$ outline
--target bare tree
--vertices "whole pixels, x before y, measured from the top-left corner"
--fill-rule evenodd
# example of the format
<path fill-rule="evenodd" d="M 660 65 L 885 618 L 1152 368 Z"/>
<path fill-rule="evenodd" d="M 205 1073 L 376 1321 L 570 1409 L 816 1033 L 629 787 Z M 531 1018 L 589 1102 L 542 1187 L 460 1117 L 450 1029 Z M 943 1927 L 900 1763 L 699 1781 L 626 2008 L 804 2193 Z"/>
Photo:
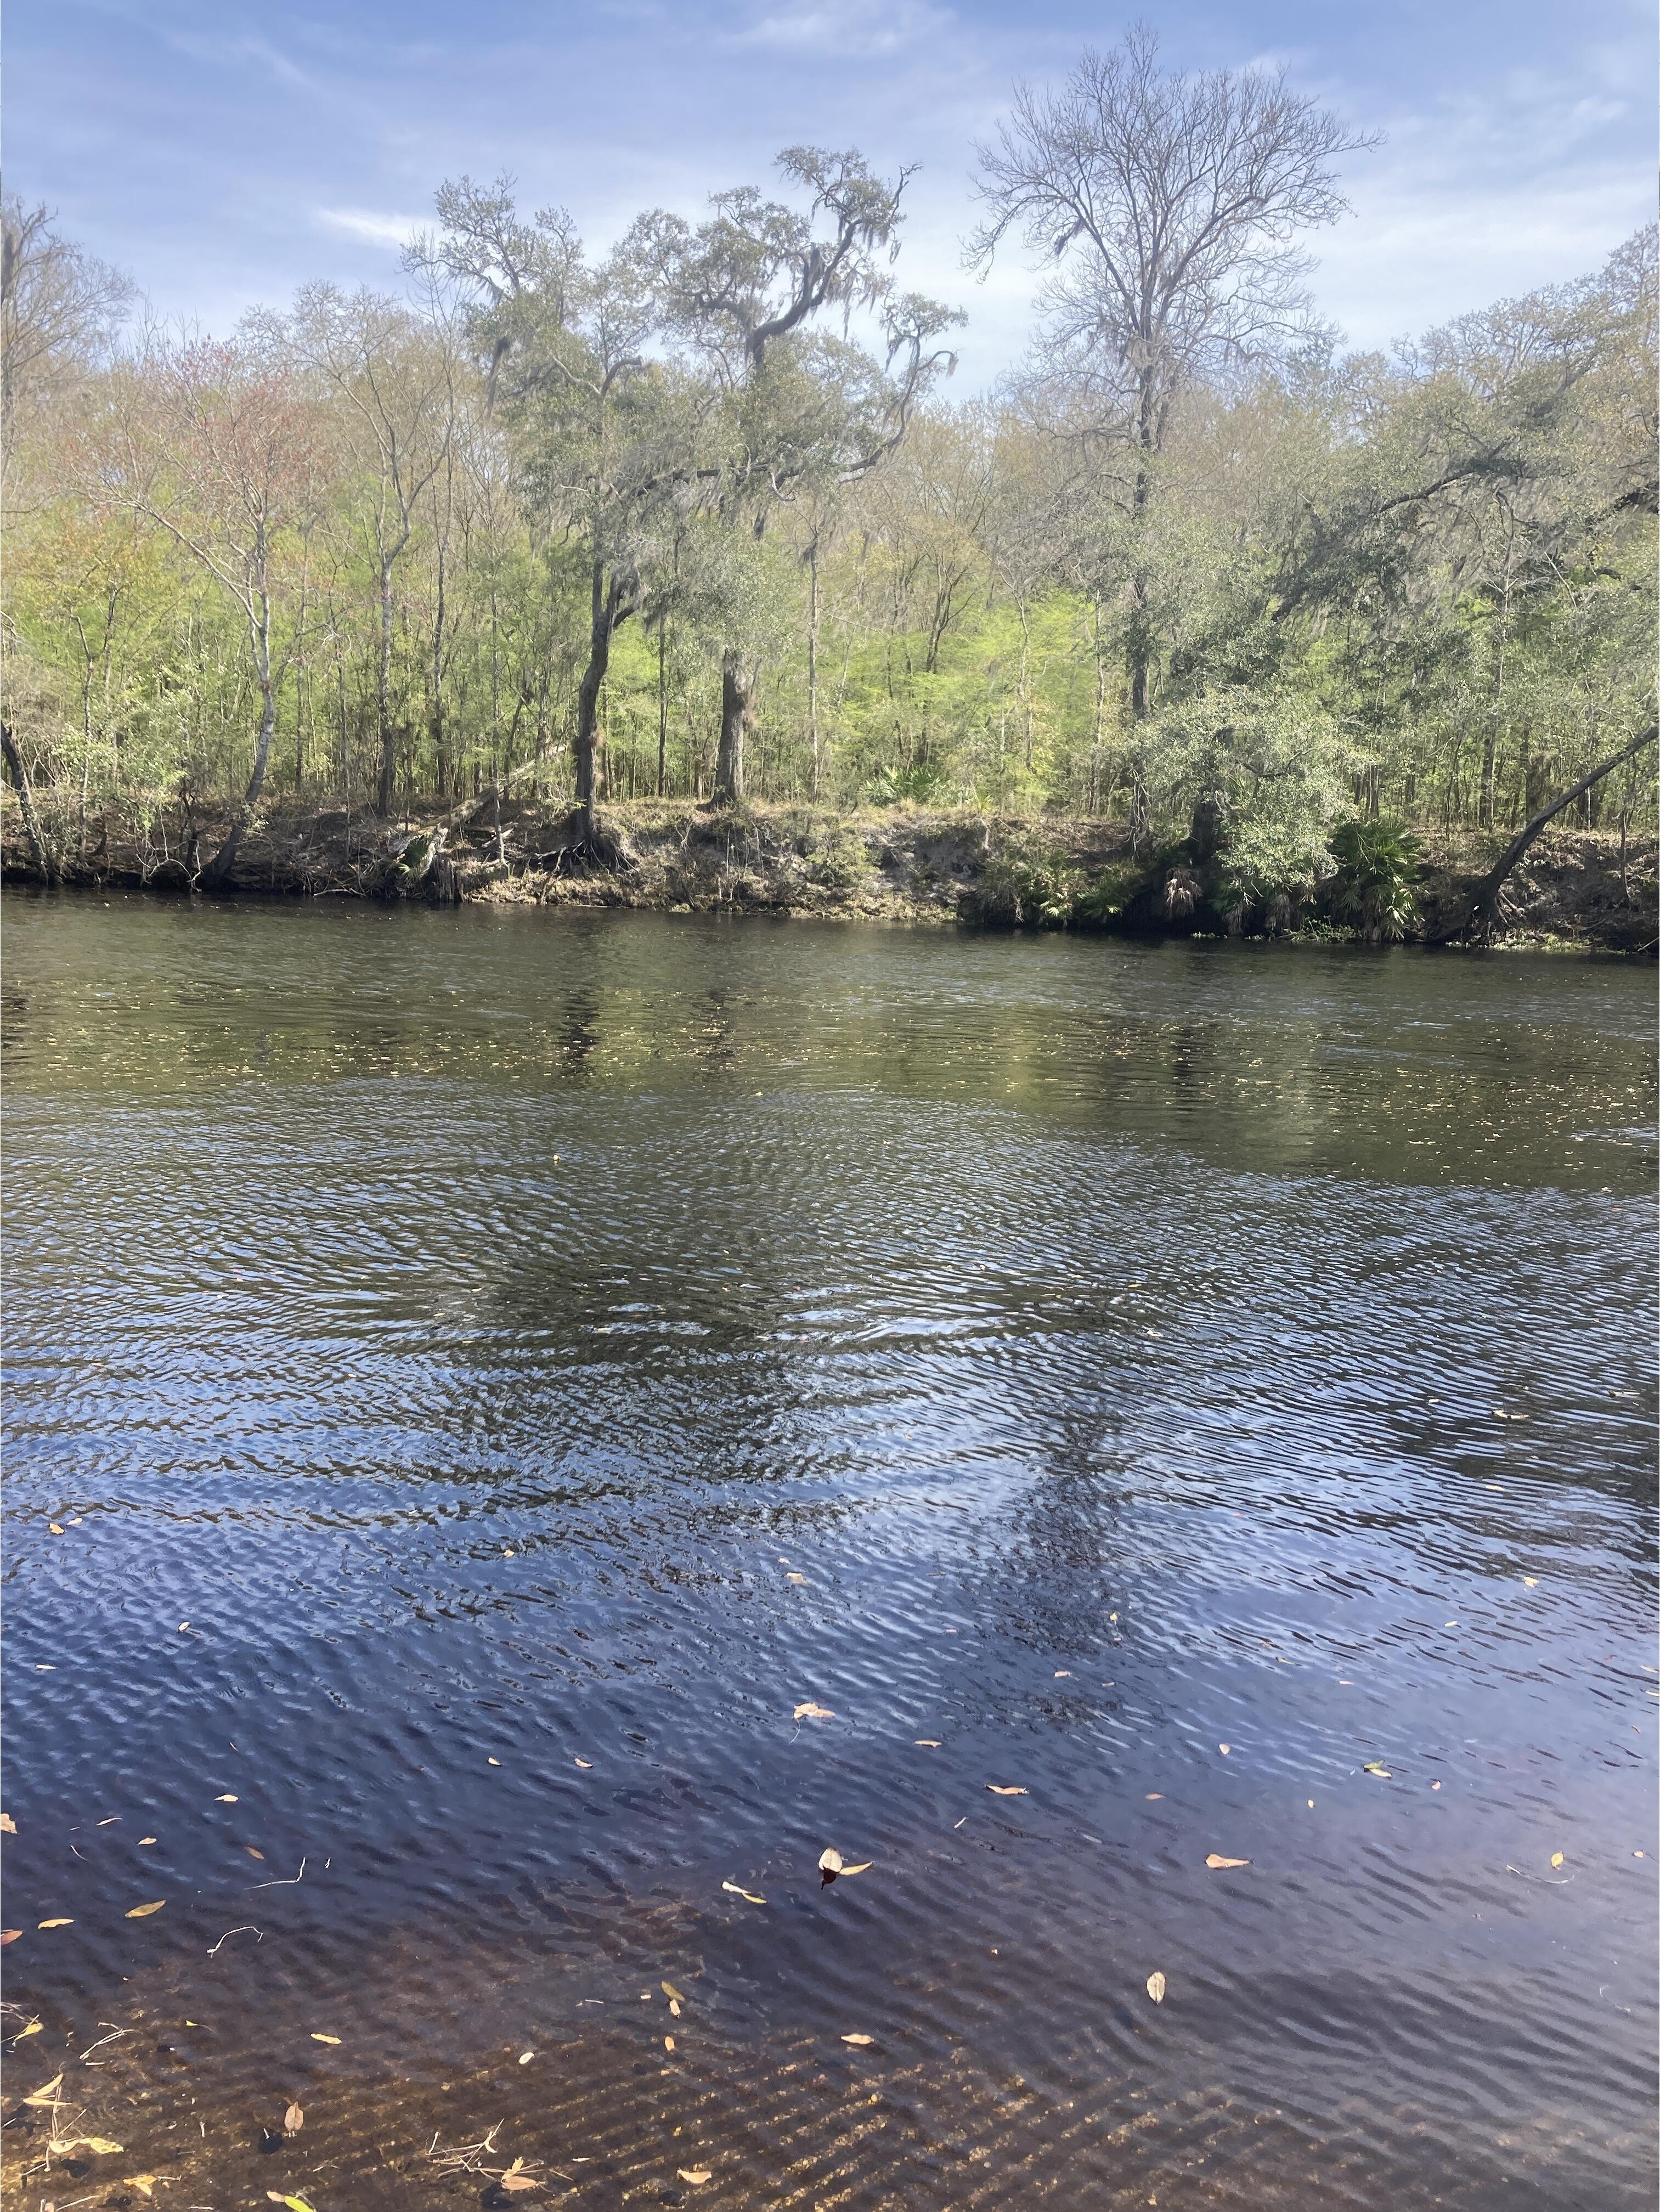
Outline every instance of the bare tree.
<path fill-rule="evenodd" d="M 1155 33 L 1138 25 L 1112 52 L 1087 52 L 1058 93 L 1021 88 L 995 144 L 978 147 L 986 217 L 969 240 L 969 260 L 984 271 L 1008 233 L 1017 232 L 1051 271 L 1042 290 L 1043 362 L 1089 397 L 1098 430 L 1133 448 L 1127 499 L 1134 524 L 1146 518 L 1174 400 L 1183 386 L 1270 354 L 1307 325 L 1306 258 L 1295 243 L 1299 231 L 1333 222 L 1347 209 L 1334 180 L 1339 157 L 1376 141 L 1348 132 L 1328 110 L 1288 89 L 1284 71 L 1164 72 Z M 1139 721 L 1148 714 L 1154 643 L 1148 576 L 1131 548 L 1126 647 L 1132 714 Z"/>
<path fill-rule="evenodd" d="M 378 614 L 376 699 L 380 757 L 376 806 L 382 817 L 392 812 L 396 777 L 398 727 L 392 713 L 392 674 L 395 569 L 410 545 L 423 498 L 447 460 L 455 428 L 458 391 L 451 337 L 441 319 L 419 320 L 396 301 L 363 290 L 349 299 L 327 284 L 301 292 L 290 325 L 302 357 L 321 372 L 341 403 L 350 427 L 350 440 L 372 486 L 365 521 L 375 579 Z"/>
<path fill-rule="evenodd" d="M 16 408 L 60 388 L 86 373 L 122 322 L 135 293 L 131 280 L 54 231 L 52 215 L 43 204 L 27 209 L 15 195 L 7 195 L 0 210 L 0 439 L 9 457 Z"/>
<path fill-rule="evenodd" d="M 282 688 L 292 666 L 303 628 L 310 537 L 323 505 L 327 472 L 316 415 L 289 368 L 255 343 L 152 343 L 123 378 L 94 434 L 89 484 L 99 503 L 137 514 L 162 529 L 227 595 L 242 618 L 260 708 L 250 775 L 223 839 L 200 878 L 209 889 L 226 884 L 264 789 Z"/>

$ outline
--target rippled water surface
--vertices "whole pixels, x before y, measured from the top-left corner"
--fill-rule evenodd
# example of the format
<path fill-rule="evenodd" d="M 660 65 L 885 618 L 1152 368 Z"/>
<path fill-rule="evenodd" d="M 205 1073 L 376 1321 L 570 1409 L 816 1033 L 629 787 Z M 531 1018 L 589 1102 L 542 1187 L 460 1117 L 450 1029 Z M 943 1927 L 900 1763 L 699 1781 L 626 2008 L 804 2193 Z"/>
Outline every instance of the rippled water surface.
<path fill-rule="evenodd" d="M 170 2206 L 640 2203 L 740 2207 L 1635 2207 L 1653 2202 L 1652 972 L 1610 963 L 891 933 L 656 917 L 54 901 L 7 900 L 9 1358 L 8 1923 L 12 2052 L 4 2141 L 17 2203 L 133 2203 L 136 2172 Z M 826 1845 L 868 1871 L 822 1883 Z M 15 2101 L 62 2071 L 60 2108 Z"/>

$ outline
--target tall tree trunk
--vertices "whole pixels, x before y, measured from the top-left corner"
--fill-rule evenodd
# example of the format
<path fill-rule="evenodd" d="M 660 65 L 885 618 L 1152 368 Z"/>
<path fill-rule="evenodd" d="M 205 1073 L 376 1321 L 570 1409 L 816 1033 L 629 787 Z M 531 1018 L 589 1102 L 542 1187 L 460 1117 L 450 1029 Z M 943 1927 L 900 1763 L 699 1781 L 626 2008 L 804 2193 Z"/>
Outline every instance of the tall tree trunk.
<path fill-rule="evenodd" d="M 729 649 L 723 654 L 721 728 L 713 791 L 716 799 L 735 804 L 743 799 L 745 741 L 749 727 L 753 678 L 736 650 Z"/>
<path fill-rule="evenodd" d="M 380 575 L 380 623 L 377 668 L 377 708 L 380 756 L 376 811 L 384 819 L 392 812 L 396 769 L 396 733 L 391 714 L 390 684 L 392 618 L 392 564 L 383 557 Z"/>
<path fill-rule="evenodd" d="M 0 721 L 0 750 L 17 796 L 27 837 L 38 869 L 47 884 L 55 884 L 59 879 L 59 871 L 53 854 L 44 836 L 33 800 L 32 789 L 10 726 Z"/>
<path fill-rule="evenodd" d="M 590 654 L 578 690 L 578 709 L 575 744 L 576 796 L 584 841 L 597 845 L 599 836 L 597 812 L 597 752 L 600 696 L 607 672 L 611 641 L 615 630 L 628 611 L 616 582 L 606 579 L 604 562 L 595 562 L 592 568 Z"/>
<path fill-rule="evenodd" d="M 277 706 L 276 685 L 268 672 L 260 678 L 262 707 L 253 768 L 244 797 L 235 810 L 225 839 L 200 878 L 204 889 L 217 890 L 226 885 L 263 789 L 275 727 Z"/>
<path fill-rule="evenodd" d="M 809 548 L 810 584 L 810 615 L 808 637 L 808 714 L 811 749 L 811 799 L 816 803 L 819 796 L 821 771 L 821 747 L 818 700 L 818 652 L 819 625 L 818 543 L 816 536 Z"/>
<path fill-rule="evenodd" d="M 666 794 L 666 750 L 668 719 L 666 651 L 666 618 L 659 626 L 658 682 L 659 723 L 655 795 L 660 799 Z"/>

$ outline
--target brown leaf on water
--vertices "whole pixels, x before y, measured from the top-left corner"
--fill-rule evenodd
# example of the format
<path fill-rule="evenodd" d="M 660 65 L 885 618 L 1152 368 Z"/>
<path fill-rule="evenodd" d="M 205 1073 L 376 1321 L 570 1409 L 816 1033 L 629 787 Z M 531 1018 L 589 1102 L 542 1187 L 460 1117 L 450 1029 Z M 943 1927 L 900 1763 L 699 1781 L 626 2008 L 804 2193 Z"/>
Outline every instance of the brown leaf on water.
<path fill-rule="evenodd" d="M 291 2102 L 285 2111 L 283 2124 L 285 2131 L 290 2134 L 300 2132 L 305 2120 L 303 2111 L 296 2102 Z"/>
<path fill-rule="evenodd" d="M 1252 1863 L 1248 1859 L 1226 1856 L 1214 1853 L 1207 1854 L 1205 1863 L 1207 1868 L 1213 1869 L 1241 1868 L 1249 1865 Z"/>
<path fill-rule="evenodd" d="M 48 1929 L 74 1924 L 73 1917 L 54 1917 L 42 1920 L 36 1924 L 40 1929 Z"/>
<path fill-rule="evenodd" d="M 22 2103 L 33 2106 L 50 2106 L 58 2101 L 64 2077 L 61 2071 L 39 2090 L 23 2097 Z"/>
<path fill-rule="evenodd" d="M 263 1862 L 265 1856 L 263 1852 L 252 1846 L 244 1846 L 245 1853 L 256 1860 Z"/>
<path fill-rule="evenodd" d="M 874 2039 L 867 2034 L 855 2032 L 843 2034 L 841 2039 L 844 2043 L 859 2047 L 868 2047 L 873 2044 Z"/>
<path fill-rule="evenodd" d="M 312 2032 L 311 2039 L 326 2045 L 334 2046 L 339 2045 L 342 2040 L 339 2037 L 321 2032 Z"/>
<path fill-rule="evenodd" d="M 125 1917 L 131 1918 L 137 1918 L 149 1917 L 161 1911 L 167 1901 L 163 1899 L 149 1902 L 129 1910 Z"/>
<path fill-rule="evenodd" d="M 796 1722 L 806 1717 L 819 1718 L 836 1717 L 834 1711 L 812 1701 L 806 1701 L 796 1705 L 794 1709 L 792 1717 Z"/>
<path fill-rule="evenodd" d="M 496 2185 L 505 2192 L 516 2193 L 536 2190 L 543 2185 L 532 2175 L 525 2172 L 510 2169 L 498 2177 Z"/>
<path fill-rule="evenodd" d="M 18 1832 L 11 1816 L 7 1813 L 0 1812 L 0 1832 L 15 1835 Z"/>
<path fill-rule="evenodd" d="M 688 2185 L 701 2186 L 709 2182 L 713 2177 L 709 2169 L 678 2169 L 678 2178 Z"/>
<path fill-rule="evenodd" d="M 1021 1796 L 1030 1794 L 1025 1788 L 1018 1786 L 1006 1786 L 987 1784 L 987 1789 L 993 1794 L 1007 1797 Z"/>
<path fill-rule="evenodd" d="M 0 1929 L 0 1948 L 19 1939 L 24 1931 L 20 1929 Z"/>
<path fill-rule="evenodd" d="M 689 2002 L 679 1990 L 666 1980 L 660 1984 L 665 1994 L 672 2002 Z"/>
<path fill-rule="evenodd" d="M 1156 2003 L 1163 2003 L 1166 1990 L 1166 1978 L 1162 1971 L 1156 1971 L 1148 1977 L 1146 1986 L 1149 1997 Z"/>
<path fill-rule="evenodd" d="M 66 2153 L 80 2148 L 84 2148 L 98 2154 L 119 2154 L 125 2148 L 121 2143 L 112 2139 L 96 2136 L 84 2136 L 56 2142 L 53 2147 L 58 2153 Z"/>

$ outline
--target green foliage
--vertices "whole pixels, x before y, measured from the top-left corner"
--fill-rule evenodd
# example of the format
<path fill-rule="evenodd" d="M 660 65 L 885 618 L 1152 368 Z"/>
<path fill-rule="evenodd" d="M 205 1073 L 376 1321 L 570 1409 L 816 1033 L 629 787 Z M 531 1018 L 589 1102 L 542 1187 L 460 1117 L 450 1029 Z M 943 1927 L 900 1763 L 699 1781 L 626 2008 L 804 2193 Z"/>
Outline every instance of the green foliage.
<path fill-rule="evenodd" d="M 1086 882 L 1082 872 L 1057 853 L 1027 846 L 991 858 L 981 870 L 975 896 L 975 918 L 987 923 L 1014 927 L 1065 928 L 1072 922 Z"/>
<path fill-rule="evenodd" d="M 1398 819 L 1347 819 L 1332 831 L 1329 845 L 1338 868 L 1329 890 L 1333 913 L 1357 926 L 1367 943 L 1397 942 L 1420 918 L 1415 887 L 1422 873 L 1422 848 L 1418 838 Z"/>
<path fill-rule="evenodd" d="M 939 799 L 946 791 L 948 779 L 945 769 L 936 762 L 921 761 L 909 766 L 883 769 L 870 787 L 867 796 L 872 805 L 885 808 L 909 803 L 920 805 Z"/>
<path fill-rule="evenodd" d="M 862 836 L 852 830 L 838 829 L 828 838 L 816 842 L 808 854 L 806 872 L 811 881 L 824 889 L 851 890 L 867 882 L 874 872 L 874 866 Z"/>

